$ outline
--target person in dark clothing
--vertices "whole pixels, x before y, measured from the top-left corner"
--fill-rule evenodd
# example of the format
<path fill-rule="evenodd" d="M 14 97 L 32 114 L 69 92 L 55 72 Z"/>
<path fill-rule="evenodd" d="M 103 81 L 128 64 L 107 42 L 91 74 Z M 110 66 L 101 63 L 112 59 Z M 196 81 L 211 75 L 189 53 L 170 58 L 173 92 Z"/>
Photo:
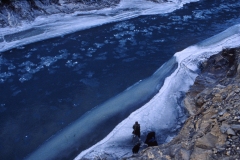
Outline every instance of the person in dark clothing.
<path fill-rule="evenodd" d="M 133 155 L 134 154 L 138 153 L 139 149 L 140 149 L 140 145 L 142 144 L 138 143 L 132 148 Z"/>
<path fill-rule="evenodd" d="M 158 144 L 155 137 L 155 132 L 149 132 L 146 138 L 145 143 L 146 144 L 149 146 L 158 146 Z"/>
<path fill-rule="evenodd" d="M 133 126 L 133 132 L 132 133 L 137 136 L 138 136 L 139 139 L 140 137 L 140 124 L 136 121 L 134 125 Z"/>

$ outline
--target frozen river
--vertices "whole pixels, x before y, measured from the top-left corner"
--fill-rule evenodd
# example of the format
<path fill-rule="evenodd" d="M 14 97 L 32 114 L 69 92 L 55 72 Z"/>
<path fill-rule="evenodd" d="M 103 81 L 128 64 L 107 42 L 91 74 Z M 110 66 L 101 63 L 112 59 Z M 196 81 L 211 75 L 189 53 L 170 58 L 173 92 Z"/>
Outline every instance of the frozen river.
<path fill-rule="evenodd" d="M 142 127 L 142 140 L 148 132 L 153 130 L 157 132 L 158 143 L 168 142 L 178 131 L 187 117 L 181 100 L 189 86 L 193 81 L 198 72 L 197 65 L 201 61 L 225 47 L 239 46 L 239 26 L 235 26 L 217 37 L 204 42 L 198 43 L 231 27 L 240 23 L 240 2 L 236 0 L 223 1 L 217 0 L 193 2 L 184 5 L 179 2 L 160 4 L 155 4 L 141 0 L 134 0 L 134 2 L 124 1 L 114 9 L 107 9 L 99 11 L 83 12 L 62 17 L 54 16 L 47 18 L 40 18 L 31 25 L 27 24 L 17 29 L 0 29 L 0 117 L 0 159 L 22 159 L 26 157 L 30 159 L 61 159 L 65 157 L 72 159 L 82 152 L 78 159 L 86 154 L 91 158 L 97 155 L 101 155 L 107 151 L 111 154 L 118 150 L 119 154 L 113 156 L 117 158 L 130 155 L 133 144 L 130 141 L 133 123 L 138 120 Z M 97 145 L 92 146 L 101 140 Z M 60 21 L 61 17 L 65 21 Z"/>

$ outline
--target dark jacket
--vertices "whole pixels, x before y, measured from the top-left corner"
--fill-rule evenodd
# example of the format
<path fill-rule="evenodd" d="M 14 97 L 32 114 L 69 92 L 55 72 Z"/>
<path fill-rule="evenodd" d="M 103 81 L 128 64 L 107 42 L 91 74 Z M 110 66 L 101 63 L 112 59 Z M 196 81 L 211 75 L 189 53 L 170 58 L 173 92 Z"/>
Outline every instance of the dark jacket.
<path fill-rule="evenodd" d="M 140 124 L 136 123 L 133 125 L 133 134 L 139 137 L 140 139 Z"/>

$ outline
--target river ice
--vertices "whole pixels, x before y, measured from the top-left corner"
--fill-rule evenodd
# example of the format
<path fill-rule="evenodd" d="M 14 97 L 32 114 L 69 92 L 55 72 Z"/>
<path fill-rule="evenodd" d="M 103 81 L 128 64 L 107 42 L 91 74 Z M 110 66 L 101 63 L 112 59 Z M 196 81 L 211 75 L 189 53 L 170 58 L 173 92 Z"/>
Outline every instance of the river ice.
<path fill-rule="evenodd" d="M 23 156 L 35 147 L 33 152 L 26 159 L 48 159 L 65 156 L 72 151 L 79 153 L 83 149 L 78 148 L 80 143 L 84 145 L 89 143 L 88 135 L 92 135 L 91 131 L 96 130 L 103 132 L 111 125 L 116 127 L 107 137 L 92 147 L 82 152 L 76 159 L 84 156 L 92 158 L 98 156 L 103 156 L 104 152 L 117 158 L 130 155 L 133 144 L 131 135 L 133 123 L 138 119 L 142 128 L 142 141 L 146 136 L 147 132 L 154 130 L 157 134 L 158 143 L 168 142 L 173 138 L 186 118 L 184 107 L 182 101 L 185 92 L 192 83 L 198 72 L 198 63 L 225 47 L 239 46 L 239 26 L 234 27 L 210 39 L 189 47 L 182 51 L 177 53 L 151 76 L 145 79 L 140 79 L 133 81 L 134 85 L 129 87 L 114 97 L 112 91 L 105 88 L 109 86 L 114 87 L 122 86 L 123 81 L 130 81 L 129 77 L 112 74 L 120 71 L 122 66 L 132 66 L 145 65 L 137 72 L 144 74 L 147 64 L 156 62 L 157 68 L 167 60 L 162 53 L 168 55 L 171 49 L 184 44 L 190 45 L 197 42 L 197 38 L 183 37 L 189 33 L 198 34 L 205 34 L 205 38 L 216 32 L 204 30 L 204 26 L 208 25 L 205 20 L 214 20 L 215 27 L 207 29 L 222 31 L 218 26 L 223 28 L 239 22 L 239 17 L 231 19 L 227 25 L 217 25 L 223 21 L 215 21 L 215 17 L 231 7 L 232 15 L 235 9 L 238 14 L 238 4 L 231 6 L 210 7 L 204 10 L 196 9 L 192 12 L 169 15 L 173 11 L 182 7 L 187 3 L 196 1 L 174 1 L 164 4 L 157 4 L 143 0 L 123 1 L 116 7 L 97 11 L 77 12 L 70 15 L 54 15 L 47 17 L 40 17 L 30 24 L 24 24 L 16 28 L 0 28 L 0 52 L 11 50 L 6 54 L 0 55 L 0 83 L 3 87 L 10 83 L 9 90 L 1 94 L 2 96 L 17 97 L 21 94 L 22 98 L 13 111 L 21 121 L 11 119 L 3 127 L 3 134 L 7 134 L 9 125 L 14 131 L 24 130 L 18 128 L 18 123 L 28 129 L 34 125 L 24 122 L 29 118 L 35 126 L 32 132 L 25 131 L 23 136 L 18 131 L 12 140 L 17 146 L 22 144 L 21 149 L 18 147 L 18 152 L 27 151 L 23 154 L 14 152 L 12 148 L 3 149 L 12 151 L 10 155 Z M 51 129 L 60 129 L 55 125 L 61 126 L 66 122 L 65 117 L 72 117 L 71 109 L 79 107 L 81 111 L 90 105 L 97 106 L 70 124 L 59 132 L 47 133 L 51 135 L 55 134 L 44 143 L 35 141 L 43 136 Z M 105 31 L 103 26 L 97 33 L 93 28 L 90 32 L 107 35 L 86 36 L 94 39 L 94 43 L 84 36 L 83 32 L 76 32 L 88 28 L 105 24 L 111 22 L 118 22 L 110 26 L 109 32 Z M 103 96 L 98 90 L 92 90 L 100 86 L 103 82 L 107 84 L 102 89 L 106 89 L 104 93 L 110 95 L 110 99 L 103 103 L 91 104 L 95 102 L 97 98 Z M 89 101 L 83 104 L 82 95 L 78 97 L 75 94 L 62 98 L 76 88 L 90 93 Z M 27 108 L 26 95 L 30 99 L 36 99 L 50 104 L 38 107 L 34 101 L 32 109 Z M 46 41 L 50 44 L 39 43 L 30 47 L 23 45 L 50 38 L 60 36 L 63 40 Z M 4 114 L 11 109 L 8 104 L 0 98 L 0 113 Z M 134 22 L 134 18 L 144 15 L 156 15 L 164 16 L 170 21 L 156 22 L 157 16 L 150 16 L 146 18 L 137 18 Z M 32 90 L 37 88 L 38 94 L 30 95 L 28 87 L 33 83 Z M 117 126 L 117 121 L 133 111 L 134 112 Z M 100 81 L 99 74 L 106 76 L 107 81 Z M 137 111 L 134 110 L 147 101 L 149 102 Z M 45 115 L 54 118 L 44 122 Z M 75 31 L 77 36 L 64 36 Z M 150 59 L 145 58 L 157 53 L 157 56 Z M 20 103 L 24 106 L 23 112 L 20 112 Z M 66 103 L 71 106 L 63 110 Z M 107 74 L 110 69 L 115 71 L 108 75 Z M 14 59 L 10 54 L 19 55 Z M 56 100 L 50 98 L 56 98 L 59 103 L 52 103 Z M 41 83 L 34 84 L 38 78 Z M 42 84 L 50 82 L 57 85 Z M 23 59 L 17 58 L 23 53 Z M 68 79 L 61 83 L 59 79 Z M 80 88 L 78 84 L 84 84 L 84 87 Z M 57 97 L 51 96 L 57 91 Z M 135 70 L 130 75 L 135 76 Z M 109 80 L 116 78 L 117 82 Z M 66 43 L 62 41 L 69 41 L 73 43 Z M 40 100 L 40 96 L 47 97 Z M 196 20 L 189 24 L 190 20 Z M 94 65 L 88 65 L 91 61 Z M 14 77 L 18 79 L 16 84 Z M 15 47 L 18 49 L 9 50 Z M 169 49 L 164 49 L 165 45 Z M 122 63 L 114 62 L 118 60 Z M 180 37 L 184 40 L 179 41 Z M 72 95 L 77 97 L 75 100 Z M 132 18 L 133 21 L 127 20 Z M 157 92 L 158 94 L 152 98 Z M 68 44 L 69 46 L 62 46 Z"/>
<path fill-rule="evenodd" d="M 76 12 L 72 14 L 68 15 L 61 14 L 51 15 L 47 17 L 38 17 L 34 22 L 30 23 L 24 23 L 16 28 L 0 28 L 0 52 L 8 50 L 12 48 L 43 40 L 49 38 L 60 36 L 96 26 L 102 25 L 107 23 L 120 21 L 136 17 L 143 15 L 159 14 L 167 13 L 171 12 L 182 7 L 184 4 L 197 1 L 198 0 L 173 0 L 170 2 L 157 4 L 150 1 L 142 0 L 122 0 L 119 5 L 113 8 L 101 9 L 103 10 L 84 11 Z"/>

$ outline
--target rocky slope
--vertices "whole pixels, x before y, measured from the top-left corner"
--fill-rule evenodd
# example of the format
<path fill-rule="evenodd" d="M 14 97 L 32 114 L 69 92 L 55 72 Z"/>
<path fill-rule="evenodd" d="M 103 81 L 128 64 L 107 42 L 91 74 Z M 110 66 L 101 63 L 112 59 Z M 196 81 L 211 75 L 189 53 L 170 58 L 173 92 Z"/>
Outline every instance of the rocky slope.
<path fill-rule="evenodd" d="M 120 3 L 120 0 L 0 0 L 0 28 L 1 28 L 9 26 L 13 27 L 21 25 L 22 21 L 29 22 L 33 21 L 36 17 L 41 16 L 45 16 L 53 14 L 63 13 L 67 14 L 72 13 L 76 11 L 93 10 L 110 7 L 113 7 Z M 167 0 L 149 0 L 157 3 L 166 2 L 167 2 Z"/>
<path fill-rule="evenodd" d="M 53 14 L 61 13 L 65 13 L 67 14 L 72 13 L 76 11 L 99 9 L 114 6 L 120 2 L 120 0 L 0 0 L 0 27 L 12 26 L 12 27 L 20 25 L 22 21 L 31 21 L 35 19 L 36 17 L 41 16 L 45 16 Z"/>
<path fill-rule="evenodd" d="M 240 48 L 236 48 L 234 49 L 225 49 L 220 53 L 209 58 L 210 59 L 202 64 L 202 73 L 197 77 L 193 86 L 191 87 L 184 100 L 186 108 L 189 112 L 190 116 L 185 123 L 179 134 L 170 142 L 156 147 L 149 147 L 133 157 L 127 158 L 129 160 L 145 160 L 149 159 L 168 160 L 215 160 L 233 160 L 240 159 Z"/>

